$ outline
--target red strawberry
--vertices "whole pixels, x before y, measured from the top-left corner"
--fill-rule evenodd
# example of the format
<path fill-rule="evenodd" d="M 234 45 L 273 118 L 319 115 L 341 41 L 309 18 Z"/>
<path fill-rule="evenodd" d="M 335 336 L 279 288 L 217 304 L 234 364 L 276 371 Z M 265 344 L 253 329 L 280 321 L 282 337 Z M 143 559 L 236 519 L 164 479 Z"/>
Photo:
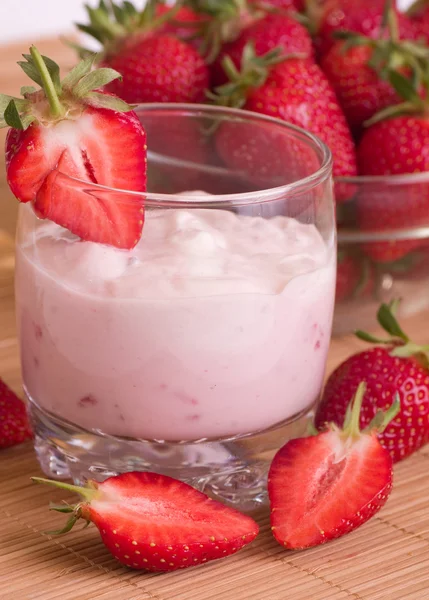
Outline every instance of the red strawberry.
<path fill-rule="evenodd" d="M 228 79 L 222 65 L 225 56 L 229 56 L 238 70 L 241 64 L 245 47 L 252 41 L 257 56 L 262 56 L 277 47 L 281 49 L 284 55 L 299 53 L 307 57 L 313 56 L 312 40 L 306 28 L 295 20 L 292 16 L 280 13 L 272 13 L 257 21 L 242 31 L 239 37 L 234 41 L 224 45 L 221 52 L 212 67 L 212 85 L 217 86 L 224 84 Z"/>
<path fill-rule="evenodd" d="M 156 34 L 163 33 L 167 33 L 175 36 L 189 43 L 193 44 L 193 39 L 198 33 L 201 26 L 205 21 L 204 16 L 198 14 L 189 7 L 185 6 L 180 6 L 177 10 L 173 9 L 169 6 L 161 4 L 156 4 L 156 18 L 163 17 L 167 19 L 166 21 L 156 28 Z M 157 19 L 153 22 L 156 26 Z"/>
<path fill-rule="evenodd" d="M 378 314 L 378 320 L 391 337 L 385 341 L 358 331 L 359 338 L 378 344 L 374 348 L 365 350 L 352 356 L 338 367 L 329 378 L 316 415 L 316 426 L 320 428 L 327 422 L 342 423 L 347 409 L 346 399 L 355 392 L 360 382 L 365 381 L 367 385 L 367 393 L 364 400 L 360 417 L 360 427 L 366 427 L 379 411 L 388 407 L 397 392 L 401 401 L 401 411 L 379 436 L 380 443 L 388 449 L 394 461 L 402 460 L 417 450 L 429 441 L 429 391 L 428 346 L 419 346 L 411 342 L 401 328 L 394 315 L 397 302 L 388 305 L 382 305 Z"/>
<path fill-rule="evenodd" d="M 69 531 L 79 518 L 95 524 L 107 549 L 122 563 L 131 568 L 152 571 L 172 571 L 197 565 L 233 554 L 254 540 L 260 530 L 254 520 L 209 498 L 189 485 L 160 474 L 145 472 L 132 472 L 109 478 L 101 484 L 90 480 L 85 488 L 33 477 L 34 482 L 47 483 L 79 494 L 85 499 L 74 507 L 64 506 L 57 507 L 57 511 L 73 513 L 62 533 Z"/>
<path fill-rule="evenodd" d="M 429 121 L 425 114 L 400 114 L 402 104 L 398 106 L 399 116 L 388 118 L 374 124 L 364 133 L 357 150 L 360 175 L 396 175 L 429 171 Z M 357 220 L 361 231 L 381 232 L 425 226 L 429 223 L 429 185 L 417 178 L 415 183 L 404 182 L 396 185 L 366 184 L 361 190 L 357 203 Z M 400 239 L 367 244 L 364 249 L 370 257 L 379 262 L 390 262 L 399 259 L 420 246 L 421 241 L 417 239 Z M 418 111 L 423 101 L 417 97 L 416 104 Z M 410 108 L 410 102 L 402 106 Z"/>
<path fill-rule="evenodd" d="M 173 33 L 167 33 L 172 29 L 177 33 L 173 24 L 164 22 L 166 15 L 161 15 L 161 22 L 154 17 L 154 4 L 153 0 L 139 13 L 129 1 L 121 6 L 109 7 L 101 0 L 98 8 L 94 9 L 87 7 L 91 25 L 78 25 L 79 29 L 93 36 L 104 45 L 101 64 L 119 71 L 124 78 L 120 81 L 114 81 L 106 88 L 129 103 L 154 102 L 202 102 L 205 98 L 205 91 L 209 85 L 209 71 L 202 58 L 193 46 L 177 38 Z M 172 10 L 172 19 L 176 13 Z M 195 21 L 200 18 L 194 15 Z"/>
<path fill-rule="evenodd" d="M 5 111 L 3 125 L 11 125 L 6 144 L 6 165 L 8 182 L 13 193 L 22 202 L 32 202 L 39 216 L 50 219 L 85 240 L 100 242 L 127 249 L 134 247 L 141 236 L 144 217 L 143 197 L 136 196 L 123 197 L 100 190 L 96 195 L 93 189 L 85 192 L 82 185 L 69 179 L 64 175 L 114 188 L 142 192 L 146 190 L 146 137 L 138 118 L 122 100 L 99 92 L 101 85 L 120 76 L 112 70 L 91 71 L 93 59 L 88 59 L 78 65 L 60 83 L 58 66 L 49 59 L 43 58 L 33 46 L 21 66 L 37 83 L 42 84 L 42 89 L 26 88 L 23 100 L 0 96 L 0 107 Z"/>
<path fill-rule="evenodd" d="M 401 101 L 397 93 L 389 82 L 380 76 L 375 69 L 370 66 L 369 62 L 374 52 L 374 48 L 368 45 L 362 45 L 347 47 L 346 42 L 337 42 L 332 47 L 330 51 L 322 57 L 321 66 L 324 72 L 330 81 L 335 91 L 346 116 L 349 124 L 353 131 L 360 133 L 363 124 L 376 113 L 385 108 Z"/>
<path fill-rule="evenodd" d="M 395 402 L 385 414 L 379 413 L 373 423 L 362 432 L 359 427 L 359 414 L 366 387 L 361 383 L 348 409 L 343 430 L 331 422 L 322 433 L 311 437 L 291 440 L 276 454 L 269 471 L 268 488 L 271 507 L 271 524 L 274 537 L 283 546 L 289 549 L 303 549 L 325 543 L 350 532 L 369 520 L 386 502 L 392 487 L 392 459 L 377 439 L 377 431 L 383 429 L 397 413 L 399 405 Z M 343 403 L 347 402 L 348 396 L 342 396 Z"/>
<path fill-rule="evenodd" d="M 345 32 L 340 36 L 345 41 L 335 43 L 329 52 L 322 57 L 321 66 L 334 88 L 350 125 L 357 135 L 359 134 L 364 123 L 385 108 L 400 103 L 402 99 L 401 90 L 394 87 L 391 82 L 392 74 L 406 77 L 408 85 L 412 85 L 412 81 L 419 81 L 420 74 L 426 70 L 429 53 L 429 48 L 407 41 L 399 41 L 398 18 L 387 2 L 382 25 L 383 39 L 375 40 L 363 35 Z"/>
<path fill-rule="evenodd" d="M 356 176 L 354 144 L 342 110 L 339 106 L 334 92 L 320 68 L 310 60 L 294 58 L 284 59 L 274 51 L 262 57 L 255 57 L 248 45 L 244 56 L 241 77 L 233 72 L 235 66 L 225 63 L 231 72 L 233 83 L 217 88 L 217 102 L 221 104 L 235 104 L 248 110 L 279 118 L 304 128 L 317 135 L 331 148 L 334 158 L 334 176 Z M 227 164 L 247 173 L 252 177 L 258 176 L 258 169 L 263 174 L 278 169 L 278 177 L 285 176 L 284 161 L 285 151 L 290 158 L 290 150 L 285 149 L 275 158 L 278 148 L 273 148 L 262 165 L 255 164 L 255 158 L 252 154 L 252 147 L 259 157 L 260 153 L 254 142 L 238 136 L 233 144 L 227 131 L 231 128 L 227 124 L 219 130 L 217 145 L 221 156 Z M 266 64 L 282 61 L 269 69 L 263 69 Z M 245 83 L 250 80 L 251 84 Z"/>
<path fill-rule="evenodd" d="M 123 80 L 112 82 L 108 89 L 128 102 L 138 103 L 143 102 L 203 102 L 205 98 L 205 91 L 209 86 L 209 74 L 208 69 L 203 60 L 194 48 L 171 35 L 163 35 L 146 38 L 136 38 L 122 46 L 118 52 L 105 57 L 103 64 L 117 70 L 123 74 Z"/>
<path fill-rule="evenodd" d="M 31 438 L 32 434 L 26 412 L 25 405 L 8 387 L 0 378 L 0 449 L 10 447 L 23 442 Z"/>
<path fill-rule="evenodd" d="M 365 175 L 397 175 L 401 174 L 425 172 L 429 170 L 429 120 L 426 115 L 413 114 L 407 115 L 405 114 L 383 120 L 374 124 L 366 130 L 357 149 L 357 155 L 360 174 Z"/>
<path fill-rule="evenodd" d="M 309 15 L 313 27 L 316 31 L 316 45 L 321 56 L 327 53 L 335 42 L 334 33 L 342 31 L 359 33 L 374 39 L 379 38 L 382 31 L 383 19 L 388 0 L 351 0 L 328 0 L 322 3 L 309 1 Z M 397 13 L 399 34 L 402 39 L 414 39 L 414 28 L 407 17 L 397 10 L 396 2 L 392 1 L 393 9 Z"/>

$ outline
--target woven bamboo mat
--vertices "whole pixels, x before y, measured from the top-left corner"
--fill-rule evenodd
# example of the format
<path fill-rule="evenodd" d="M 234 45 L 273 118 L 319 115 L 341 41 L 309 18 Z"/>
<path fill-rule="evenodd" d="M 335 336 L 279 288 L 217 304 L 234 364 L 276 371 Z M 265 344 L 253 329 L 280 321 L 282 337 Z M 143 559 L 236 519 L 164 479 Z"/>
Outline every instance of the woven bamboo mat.
<path fill-rule="evenodd" d="M 255 543 L 234 557 L 193 569 L 171 574 L 156 575 L 128 570 L 115 561 L 104 548 L 95 529 L 77 530 L 65 536 L 51 537 L 43 532 L 58 528 L 64 517 L 47 511 L 49 501 L 74 500 L 62 492 L 30 484 L 29 477 L 40 473 L 31 445 L 27 444 L 0 453 L 0 600 L 303 600 L 429 600 L 429 447 L 396 467 L 394 491 L 385 508 L 369 523 L 350 535 L 325 546 L 299 553 L 285 552 L 270 535 L 267 511 L 256 515 L 262 530 Z M 18 393 L 21 385 L 13 305 L 13 243 L 11 235 L 15 218 L 15 203 L 4 200 L 5 181 L 0 176 L 0 374 Z M 0 89 L 14 94 L 21 83 L 12 78 L 10 65 L 27 46 L 0 49 Z M 329 371 L 343 358 L 360 348 L 359 343 L 350 337 L 333 342 L 328 367 Z M 429 337 L 429 313 L 407 322 L 407 330 L 419 342 Z M 57 50 L 58 44 L 48 42 L 42 46 L 42 51 Z"/>
<path fill-rule="evenodd" d="M 254 544 L 232 558 L 174 574 L 154 575 L 128 570 L 117 563 L 104 548 L 95 529 L 78 530 L 65 536 L 51 537 L 43 532 L 59 528 L 64 517 L 47 511 L 49 501 L 74 500 L 63 492 L 31 484 L 30 475 L 41 475 L 31 445 L 27 444 L 0 453 L 0 600 L 287 600 L 429 600 L 429 447 L 397 466 L 394 491 L 385 508 L 372 521 L 353 533 L 328 545 L 308 551 L 296 553 L 287 552 L 276 544 L 270 533 L 267 511 L 256 516 L 261 526 L 261 533 Z M 0 374 L 18 393 L 20 389 L 20 376 L 13 306 L 13 238 L 0 231 Z M 333 341 L 329 363 L 329 369 L 360 346 L 352 337 Z M 418 341 L 424 339 L 429 315 L 408 321 L 407 329 Z"/>

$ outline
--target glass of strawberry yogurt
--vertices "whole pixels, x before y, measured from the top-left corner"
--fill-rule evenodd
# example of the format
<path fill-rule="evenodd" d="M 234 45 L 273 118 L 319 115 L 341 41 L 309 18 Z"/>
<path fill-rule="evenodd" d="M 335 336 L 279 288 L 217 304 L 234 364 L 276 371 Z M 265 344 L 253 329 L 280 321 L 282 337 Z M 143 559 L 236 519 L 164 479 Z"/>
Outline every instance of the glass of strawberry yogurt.
<path fill-rule="evenodd" d="M 271 456 L 288 437 L 302 432 L 320 395 L 331 332 L 336 272 L 336 240 L 330 152 L 317 138 L 283 122 L 251 113 L 215 107 L 159 104 L 141 106 L 137 112 L 148 136 L 148 192 L 144 195 L 145 217 L 142 239 L 132 251 L 84 241 L 50 221 L 38 219 L 29 205 L 22 205 L 17 239 L 16 300 L 24 384 L 35 434 L 36 452 L 46 475 L 80 481 L 88 477 L 99 479 L 128 470 L 152 470 L 180 478 L 243 509 L 264 501 L 267 470 Z M 113 199 L 127 207 L 137 193 L 110 189 L 59 174 L 55 185 L 69 193 Z"/>

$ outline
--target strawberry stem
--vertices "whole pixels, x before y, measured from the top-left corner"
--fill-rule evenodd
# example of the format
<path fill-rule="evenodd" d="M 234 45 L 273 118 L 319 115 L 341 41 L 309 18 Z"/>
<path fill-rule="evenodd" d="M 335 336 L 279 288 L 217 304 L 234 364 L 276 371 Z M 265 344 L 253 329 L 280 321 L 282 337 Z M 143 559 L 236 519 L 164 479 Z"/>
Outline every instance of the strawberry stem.
<path fill-rule="evenodd" d="M 56 481 L 43 478 L 36 477 L 32 477 L 31 480 L 36 483 L 51 485 L 60 489 L 63 489 L 81 495 L 87 502 L 91 502 L 97 495 L 97 489 L 90 487 L 82 487 L 69 484 L 60 481 Z"/>
<path fill-rule="evenodd" d="M 31 46 L 30 53 L 34 62 L 34 65 L 39 73 L 43 84 L 43 88 L 49 103 L 51 111 L 52 117 L 60 117 L 64 115 L 64 110 L 61 104 L 51 76 L 41 55 L 35 46 Z"/>
<path fill-rule="evenodd" d="M 396 416 L 400 410 L 400 399 L 398 394 L 395 395 L 394 401 L 386 412 L 379 410 L 368 426 L 362 432 L 360 428 L 360 419 L 362 406 L 366 390 L 366 383 L 362 380 L 357 389 L 355 395 L 348 406 L 344 422 L 343 429 L 339 430 L 336 426 L 331 425 L 334 430 L 338 431 L 343 439 L 357 440 L 363 434 L 369 434 L 376 430 L 380 434 L 387 426 Z"/>
<path fill-rule="evenodd" d="M 366 389 L 366 382 L 361 382 L 358 387 L 356 393 L 349 406 L 350 410 L 348 410 L 344 424 L 344 433 L 349 437 L 354 438 L 358 438 L 360 435 L 360 414 L 363 400 L 365 395 Z"/>

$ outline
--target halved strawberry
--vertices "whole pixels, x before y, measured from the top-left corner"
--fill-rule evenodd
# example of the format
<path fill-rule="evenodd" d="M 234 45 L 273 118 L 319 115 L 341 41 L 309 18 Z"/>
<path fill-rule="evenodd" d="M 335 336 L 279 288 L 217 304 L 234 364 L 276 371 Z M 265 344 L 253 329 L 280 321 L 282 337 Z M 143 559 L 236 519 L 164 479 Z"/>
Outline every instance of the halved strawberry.
<path fill-rule="evenodd" d="M 366 430 L 360 431 L 359 419 L 362 402 L 365 392 L 365 384 L 361 383 L 348 409 L 343 429 L 331 423 L 323 433 L 310 437 L 291 440 L 276 454 L 269 471 L 268 488 L 271 507 L 271 523 L 274 536 L 281 545 L 291 549 L 304 549 L 324 543 L 348 533 L 367 521 L 384 505 L 390 493 L 392 485 L 392 460 L 387 450 L 380 445 L 377 435 L 398 413 L 400 407 L 398 398 L 386 413 L 379 412 Z"/>
<path fill-rule="evenodd" d="M 172 571 L 197 565 L 233 554 L 254 540 L 260 529 L 254 520 L 209 498 L 189 485 L 166 476 L 148 472 L 131 472 L 109 478 L 102 483 L 88 481 L 88 487 L 82 488 L 55 481 L 33 478 L 35 482 L 46 483 L 80 494 L 85 500 L 74 507 L 64 505 L 55 508 L 60 512 L 73 513 L 62 533 L 69 531 L 79 518 L 94 523 L 99 530 L 103 542 L 116 559 L 131 568 L 153 571 Z"/>
<path fill-rule="evenodd" d="M 43 87 L 37 91 L 33 88 L 23 88 L 24 100 L 0 95 L 0 111 L 5 115 L 0 121 L 0 126 L 12 126 L 6 141 L 6 164 L 8 181 L 13 194 L 22 202 L 33 202 L 38 216 L 52 220 L 83 239 L 109 244 L 122 248 L 132 248 L 140 240 L 143 224 L 143 195 L 121 195 L 116 192 L 108 193 L 93 187 L 84 191 L 84 187 L 63 177 L 65 175 L 118 190 L 144 192 L 146 188 L 146 135 L 137 117 L 126 103 L 112 95 L 100 92 L 103 85 L 119 77 L 119 73 L 109 69 L 91 70 L 94 58 L 89 58 L 78 65 L 60 82 L 58 66 L 46 57 L 41 57 L 36 48 L 32 47 L 24 62 L 20 63 L 24 71 Z"/>

